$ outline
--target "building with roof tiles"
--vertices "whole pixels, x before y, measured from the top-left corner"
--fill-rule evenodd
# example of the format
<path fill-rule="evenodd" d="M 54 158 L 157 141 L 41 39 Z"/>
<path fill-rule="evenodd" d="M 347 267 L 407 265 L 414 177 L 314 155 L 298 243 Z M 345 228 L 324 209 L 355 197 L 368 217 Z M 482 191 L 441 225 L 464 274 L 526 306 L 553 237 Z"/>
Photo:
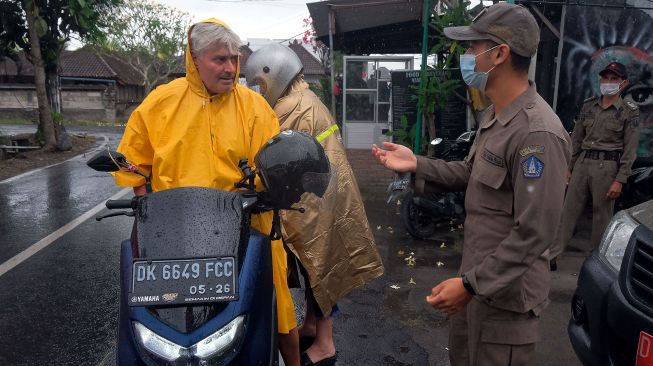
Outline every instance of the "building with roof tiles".
<path fill-rule="evenodd" d="M 131 112 L 144 99 L 144 90 L 141 75 L 131 66 L 117 57 L 98 53 L 90 49 L 83 48 L 73 51 L 63 51 L 60 64 L 61 68 L 60 76 L 61 84 L 62 113 L 66 119 L 79 120 L 101 120 L 113 122 L 126 120 Z M 33 83 L 34 71 L 32 64 L 25 58 L 24 54 L 20 53 L 14 57 L 0 60 L 0 111 L 4 117 L 14 117 L 30 119 L 36 119 L 38 108 L 35 87 Z"/>
<path fill-rule="evenodd" d="M 63 51 L 61 58 L 61 70 L 60 74 L 62 103 L 62 113 L 65 119 L 74 120 L 99 120 L 111 122 L 123 122 L 127 120 L 134 109 L 141 103 L 145 96 L 143 77 L 136 69 L 117 56 L 97 52 L 89 47 L 71 51 Z M 0 113 L 4 118 L 13 117 L 35 120 L 37 119 L 38 108 L 34 83 L 34 68 L 21 52 L 14 57 L 0 59 Z M 298 55 L 304 66 L 305 79 L 310 83 L 319 83 L 319 78 L 325 74 L 321 64 L 298 40 L 290 41 L 289 47 Z M 245 65 L 253 50 L 247 45 L 242 45 L 241 50 L 241 65 Z M 179 68 L 171 74 L 169 80 L 185 76 L 185 67 L 181 61 Z M 241 82 L 244 78 L 241 72 Z"/>
<path fill-rule="evenodd" d="M 303 46 L 301 42 L 297 40 L 292 40 L 288 45 L 298 56 L 304 67 L 303 72 L 306 81 L 313 84 L 320 84 L 320 78 L 325 75 L 325 71 L 324 67 L 318 59 L 308 50 Z"/>

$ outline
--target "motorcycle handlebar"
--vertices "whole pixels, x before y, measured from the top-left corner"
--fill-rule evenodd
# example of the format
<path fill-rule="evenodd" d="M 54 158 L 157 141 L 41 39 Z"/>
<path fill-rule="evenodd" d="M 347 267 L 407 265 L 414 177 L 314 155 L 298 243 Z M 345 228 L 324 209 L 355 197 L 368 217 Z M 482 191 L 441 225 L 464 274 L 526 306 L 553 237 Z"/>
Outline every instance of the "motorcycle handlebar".
<path fill-rule="evenodd" d="M 131 199 L 129 200 L 108 200 L 106 203 L 106 207 L 109 209 L 130 209 L 134 208 L 133 205 L 133 200 Z"/>

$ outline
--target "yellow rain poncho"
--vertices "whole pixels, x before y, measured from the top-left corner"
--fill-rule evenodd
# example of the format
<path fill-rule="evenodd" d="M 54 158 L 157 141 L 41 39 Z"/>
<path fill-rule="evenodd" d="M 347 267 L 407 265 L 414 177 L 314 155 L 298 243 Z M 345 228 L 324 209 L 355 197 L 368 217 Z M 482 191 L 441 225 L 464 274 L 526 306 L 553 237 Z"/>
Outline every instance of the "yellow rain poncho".
<path fill-rule="evenodd" d="M 209 187 L 229 191 L 235 191 L 234 183 L 242 179 L 242 172 L 238 166 L 239 159 L 248 158 L 250 165 L 254 165 L 254 157 L 264 143 L 279 132 L 279 124 L 273 111 L 260 95 L 234 82 L 234 88 L 226 93 L 210 96 L 201 80 L 190 53 L 190 36 L 186 52 L 186 76 L 154 89 L 131 115 L 118 150 L 131 162 L 151 174 L 152 189 L 156 191 L 185 186 Z M 297 325 L 286 277 L 286 254 L 280 241 L 276 241 L 272 243 L 273 276 L 277 295 L 279 332 L 286 333 Z M 144 179 L 131 173 L 120 172 L 115 174 L 116 182 L 119 186 L 136 187 L 144 184 Z M 252 216 L 252 226 L 265 234 L 270 233 L 273 213 Z M 227 26 L 215 18 L 203 21 Z M 262 188 L 262 184 L 257 179 L 257 187 Z"/>

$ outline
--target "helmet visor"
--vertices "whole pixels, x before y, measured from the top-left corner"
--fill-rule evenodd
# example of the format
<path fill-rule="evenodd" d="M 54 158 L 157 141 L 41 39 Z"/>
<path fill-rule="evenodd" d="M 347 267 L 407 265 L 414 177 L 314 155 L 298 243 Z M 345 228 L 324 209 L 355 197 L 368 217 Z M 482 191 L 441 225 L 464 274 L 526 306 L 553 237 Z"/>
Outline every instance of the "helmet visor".
<path fill-rule="evenodd" d="M 305 192 L 309 192 L 314 194 L 319 197 L 323 197 L 323 196 L 326 191 L 330 181 L 331 177 L 331 173 L 324 173 L 308 172 L 303 174 L 301 180 L 302 186 Z"/>
<path fill-rule="evenodd" d="M 301 186 L 304 191 L 301 195 L 301 199 L 292 205 L 293 208 L 304 208 L 308 210 L 316 210 L 323 214 L 327 214 L 327 212 L 335 212 L 338 184 L 337 171 L 331 169 L 330 173 L 318 173 L 312 172 L 303 174 L 301 179 Z"/>

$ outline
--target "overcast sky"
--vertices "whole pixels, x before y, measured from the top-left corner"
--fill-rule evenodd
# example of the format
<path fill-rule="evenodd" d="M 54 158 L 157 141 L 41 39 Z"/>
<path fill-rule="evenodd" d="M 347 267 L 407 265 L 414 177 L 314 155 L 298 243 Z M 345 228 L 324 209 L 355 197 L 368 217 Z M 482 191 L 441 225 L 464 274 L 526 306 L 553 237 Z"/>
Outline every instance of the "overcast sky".
<path fill-rule="evenodd" d="M 308 18 L 309 14 L 305 0 L 182 0 L 154 0 L 161 3 L 178 8 L 191 14 L 196 21 L 211 17 L 217 18 L 226 22 L 244 41 L 250 38 L 265 38 L 276 39 L 299 38 L 304 30 L 303 25 L 303 19 Z"/>

